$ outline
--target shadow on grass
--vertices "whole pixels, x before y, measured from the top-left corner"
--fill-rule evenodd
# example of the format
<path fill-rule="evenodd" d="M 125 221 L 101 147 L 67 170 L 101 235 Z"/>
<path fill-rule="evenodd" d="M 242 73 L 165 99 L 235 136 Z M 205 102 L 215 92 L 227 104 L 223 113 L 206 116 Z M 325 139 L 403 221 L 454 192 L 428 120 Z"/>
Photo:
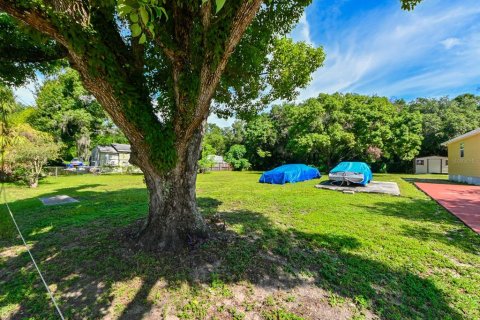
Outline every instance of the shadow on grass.
<path fill-rule="evenodd" d="M 56 191 L 84 199 L 80 204 L 60 206 L 55 209 L 32 205 L 33 198 L 12 203 L 12 208 L 30 208 L 30 212 L 16 212 L 20 223 L 32 244 L 32 251 L 50 284 L 54 284 L 61 307 L 68 318 L 100 318 L 108 313 L 115 312 L 120 319 L 140 319 L 152 312 L 153 302 L 148 298 L 156 284 L 161 280 L 169 290 L 179 290 L 185 283 L 194 288 L 204 285 L 210 285 L 214 274 L 225 283 L 235 284 L 243 281 L 265 288 L 293 288 L 305 284 L 304 275 L 308 274 L 319 287 L 343 297 L 365 299 L 373 312 L 384 319 L 461 319 L 462 315 L 451 308 L 449 299 L 432 281 L 401 269 L 395 269 L 385 264 L 355 254 L 355 249 L 362 245 L 355 237 L 324 233 L 306 233 L 292 228 L 284 230 L 262 214 L 245 210 L 219 212 L 220 201 L 213 198 L 198 198 L 199 206 L 216 231 L 211 239 L 195 250 L 178 254 L 157 254 L 138 251 L 121 234 L 145 215 L 147 197 L 145 189 L 131 189 L 105 193 L 70 188 Z M 54 310 L 30 263 L 25 251 L 0 259 L 2 270 L 0 274 L 0 305 L 13 305 L 12 319 L 31 317 L 44 319 L 55 318 Z M 115 291 L 118 282 L 139 281 L 139 287 L 119 310 L 112 310 Z M 19 244 L 16 238 L 9 245 Z M 229 230 L 222 230 L 225 223 Z M 399 214 L 395 209 L 392 214 Z"/>

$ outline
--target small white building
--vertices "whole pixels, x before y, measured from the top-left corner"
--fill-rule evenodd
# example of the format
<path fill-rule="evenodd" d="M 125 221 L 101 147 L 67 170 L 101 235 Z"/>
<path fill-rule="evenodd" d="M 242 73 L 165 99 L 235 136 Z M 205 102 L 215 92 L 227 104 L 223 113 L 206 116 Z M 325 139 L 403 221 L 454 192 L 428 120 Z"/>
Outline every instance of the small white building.
<path fill-rule="evenodd" d="M 125 167 L 130 165 L 129 162 L 131 150 L 130 145 L 126 144 L 113 144 L 109 145 L 103 146 L 100 145 L 94 148 L 91 155 L 90 162 L 91 166 L 115 166 Z"/>
<path fill-rule="evenodd" d="M 214 164 L 210 169 L 210 170 L 214 171 L 218 171 L 231 170 L 231 166 L 224 160 L 223 156 L 215 155 L 210 155 L 209 154 L 208 159 L 213 160 Z"/>
<path fill-rule="evenodd" d="M 428 156 L 426 157 L 421 157 L 415 158 L 414 163 L 415 173 L 418 174 L 434 173 L 443 174 L 448 174 L 448 158 L 441 156 Z"/>

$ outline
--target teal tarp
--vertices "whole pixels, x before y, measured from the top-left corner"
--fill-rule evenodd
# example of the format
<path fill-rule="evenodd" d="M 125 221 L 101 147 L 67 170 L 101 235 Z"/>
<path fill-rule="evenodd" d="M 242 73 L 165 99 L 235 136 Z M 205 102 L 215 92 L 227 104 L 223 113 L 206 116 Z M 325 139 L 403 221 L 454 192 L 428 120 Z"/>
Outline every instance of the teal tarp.
<path fill-rule="evenodd" d="M 330 171 L 330 173 L 345 172 L 362 173 L 364 176 L 364 180 L 358 184 L 366 185 L 371 181 L 373 177 L 372 172 L 370 168 L 366 163 L 362 162 L 340 162 L 335 168 Z"/>

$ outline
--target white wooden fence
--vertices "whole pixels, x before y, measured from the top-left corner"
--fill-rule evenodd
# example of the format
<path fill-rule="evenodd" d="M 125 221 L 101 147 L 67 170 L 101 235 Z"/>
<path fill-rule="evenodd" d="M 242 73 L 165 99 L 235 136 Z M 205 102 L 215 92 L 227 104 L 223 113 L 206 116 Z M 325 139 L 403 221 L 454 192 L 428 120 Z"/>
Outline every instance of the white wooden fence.
<path fill-rule="evenodd" d="M 69 168 L 58 166 L 48 166 L 43 168 L 43 173 L 48 176 L 61 176 L 76 175 L 91 174 L 95 175 L 104 174 L 142 174 L 142 171 L 138 167 L 134 166 L 101 166 L 93 167 L 85 166 L 73 168 Z"/>

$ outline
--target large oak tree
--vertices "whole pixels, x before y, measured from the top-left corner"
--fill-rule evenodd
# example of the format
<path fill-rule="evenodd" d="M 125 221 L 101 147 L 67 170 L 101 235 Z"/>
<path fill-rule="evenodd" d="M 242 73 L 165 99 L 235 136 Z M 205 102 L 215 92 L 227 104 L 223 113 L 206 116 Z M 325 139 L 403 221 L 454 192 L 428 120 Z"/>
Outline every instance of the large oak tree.
<path fill-rule="evenodd" d="M 78 71 L 86 88 L 91 92 L 132 144 L 132 162 L 143 170 L 149 193 L 149 216 L 139 239 L 145 246 L 153 248 L 179 248 L 187 242 L 206 236 L 207 228 L 196 206 L 195 191 L 197 165 L 206 118 L 212 110 L 222 115 L 249 112 L 277 99 L 293 99 L 296 94 L 295 88 L 303 87 L 309 82 L 311 73 L 320 66 L 324 58 L 323 52 L 302 43 L 296 44 L 283 37 L 289 33 L 311 0 L 189 0 L 0 0 L 0 10 L 9 15 L 0 19 L 2 30 L 9 30 L 9 34 L 0 36 L 7 40 L 0 43 L 0 71 L 7 82 L 18 83 L 46 61 L 66 58 L 71 67 Z M 404 9 L 411 9 L 419 0 L 400 0 Z M 20 70 L 18 77 L 11 75 Z"/>

